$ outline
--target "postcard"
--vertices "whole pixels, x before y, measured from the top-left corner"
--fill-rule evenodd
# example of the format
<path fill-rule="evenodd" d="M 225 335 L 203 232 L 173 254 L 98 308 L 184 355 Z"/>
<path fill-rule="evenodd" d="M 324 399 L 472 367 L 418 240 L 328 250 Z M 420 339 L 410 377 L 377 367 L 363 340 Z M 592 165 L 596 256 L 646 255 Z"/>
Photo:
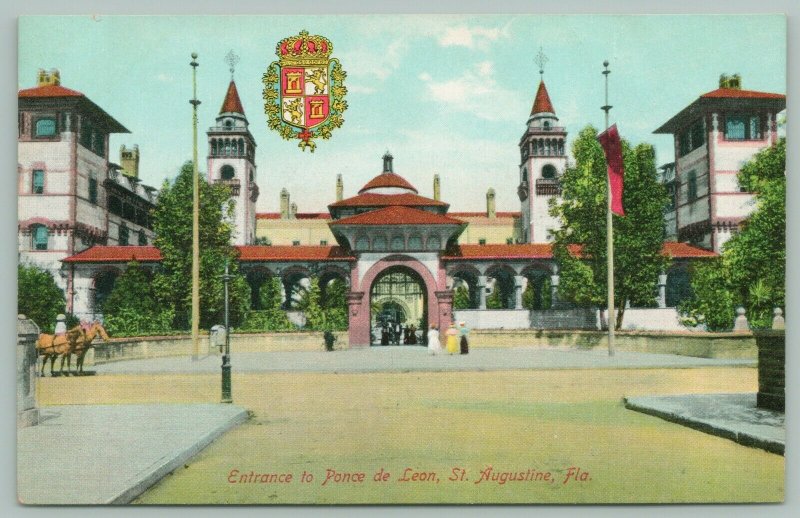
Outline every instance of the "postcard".
<path fill-rule="evenodd" d="M 18 21 L 18 145 L 17 494 L 21 504 L 429 504 L 752 503 L 784 501 L 785 398 L 786 26 L 785 16 L 403 15 L 23 16 Z"/>

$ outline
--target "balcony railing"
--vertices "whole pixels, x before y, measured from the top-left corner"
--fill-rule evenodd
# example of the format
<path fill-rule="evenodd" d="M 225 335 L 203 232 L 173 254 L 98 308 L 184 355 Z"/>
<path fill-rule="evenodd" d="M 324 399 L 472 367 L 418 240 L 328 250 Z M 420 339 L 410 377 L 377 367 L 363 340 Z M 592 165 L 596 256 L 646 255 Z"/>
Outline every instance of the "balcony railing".
<path fill-rule="evenodd" d="M 240 192 L 240 179 L 216 179 L 214 184 L 220 184 L 228 186 L 231 190 L 231 196 L 239 196 Z"/>
<path fill-rule="evenodd" d="M 538 178 L 535 183 L 537 195 L 558 195 L 561 193 L 560 180 L 557 178 Z"/>

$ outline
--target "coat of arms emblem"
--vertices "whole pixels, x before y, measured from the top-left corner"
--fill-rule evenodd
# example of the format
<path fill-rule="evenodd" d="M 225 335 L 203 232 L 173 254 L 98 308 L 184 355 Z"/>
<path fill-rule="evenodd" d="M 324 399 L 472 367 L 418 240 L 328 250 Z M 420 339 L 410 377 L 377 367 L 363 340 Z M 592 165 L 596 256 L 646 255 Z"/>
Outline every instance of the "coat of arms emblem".
<path fill-rule="evenodd" d="M 271 63 L 263 77 L 265 108 L 269 128 L 276 131 L 286 140 L 301 139 L 298 145 L 304 152 L 307 147 L 312 153 L 316 147 L 315 138 L 329 139 L 333 129 L 340 127 L 344 121 L 342 114 L 348 106 L 344 98 L 347 91 L 343 83 L 346 75 L 337 59 L 330 57 L 334 46 L 327 38 L 302 31 L 297 35 L 285 38 L 277 44 L 276 51 L 279 61 Z"/>

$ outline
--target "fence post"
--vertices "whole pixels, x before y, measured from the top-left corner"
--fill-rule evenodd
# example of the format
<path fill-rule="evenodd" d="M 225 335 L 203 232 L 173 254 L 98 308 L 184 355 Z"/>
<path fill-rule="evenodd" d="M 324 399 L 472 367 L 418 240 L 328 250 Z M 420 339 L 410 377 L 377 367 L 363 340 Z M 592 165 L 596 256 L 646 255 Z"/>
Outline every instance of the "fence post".
<path fill-rule="evenodd" d="M 785 320 L 783 316 L 783 312 L 781 308 L 777 307 L 774 310 L 774 316 L 772 322 L 772 330 L 785 330 Z"/>
<path fill-rule="evenodd" d="M 749 326 L 748 321 L 745 315 L 745 311 L 744 307 L 739 306 L 736 310 L 737 316 L 734 323 L 733 332 L 749 332 Z"/>
<path fill-rule="evenodd" d="M 39 420 L 39 411 L 37 407 L 35 394 L 36 384 L 36 372 L 37 354 L 35 345 L 39 335 L 39 328 L 33 321 L 20 314 L 17 321 L 17 427 L 21 428 L 38 424 Z"/>

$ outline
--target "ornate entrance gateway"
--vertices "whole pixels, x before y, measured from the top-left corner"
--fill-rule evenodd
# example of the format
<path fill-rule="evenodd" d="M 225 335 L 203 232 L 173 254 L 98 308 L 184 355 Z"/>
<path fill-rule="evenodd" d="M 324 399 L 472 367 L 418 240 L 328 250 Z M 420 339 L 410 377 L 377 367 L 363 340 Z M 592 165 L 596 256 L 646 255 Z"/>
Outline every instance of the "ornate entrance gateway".
<path fill-rule="evenodd" d="M 427 297 L 424 282 L 413 270 L 400 266 L 396 266 L 386 270 L 374 281 L 370 290 L 370 325 L 372 345 L 420 345 L 427 326 Z"/>

